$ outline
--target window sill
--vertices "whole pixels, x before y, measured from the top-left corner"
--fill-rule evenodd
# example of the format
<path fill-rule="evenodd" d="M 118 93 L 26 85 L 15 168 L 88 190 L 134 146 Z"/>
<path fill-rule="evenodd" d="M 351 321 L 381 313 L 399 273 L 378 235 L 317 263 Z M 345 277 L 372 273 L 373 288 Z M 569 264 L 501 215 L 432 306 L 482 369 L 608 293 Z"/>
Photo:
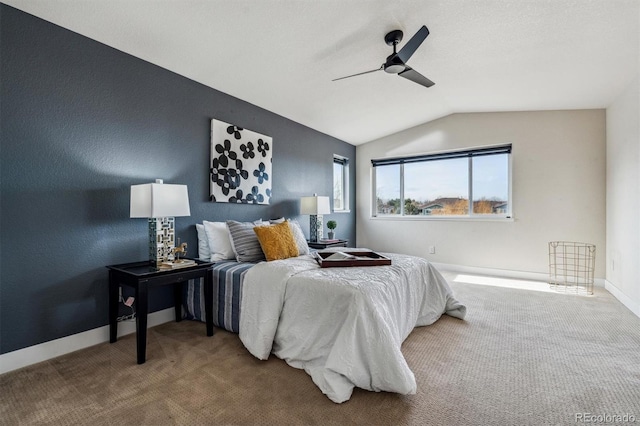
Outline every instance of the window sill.
<path fill-rule="evenodd" d="M 438 217 L 432 216 L 403 216 L 382 215 L 378 216 L 371 216 L 370 220 L 405 221 L 451 221 L 466 222 L 464 221 L 473 222 L 514 222 L 515 220 L 513 216 L 500 216 L 494 217 L 472 216 L 474 217 L 466 216 L 442 216 Z"/>
<path fill-rule="evenodd" d="M 339 213 L 351 213 L 351 211 L 349 210 L 335 210 L 331 213 L 341 214 Z"/>

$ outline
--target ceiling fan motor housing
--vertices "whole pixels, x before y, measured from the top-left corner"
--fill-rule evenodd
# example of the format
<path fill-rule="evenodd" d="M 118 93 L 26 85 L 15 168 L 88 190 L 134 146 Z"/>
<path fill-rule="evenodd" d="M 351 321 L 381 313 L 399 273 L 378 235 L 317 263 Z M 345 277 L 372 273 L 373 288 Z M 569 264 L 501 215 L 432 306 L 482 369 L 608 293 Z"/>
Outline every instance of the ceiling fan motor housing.
<path fill-rule="evenodd" d="M 399 73 L 405 70 L 407 66 L 396 56 L 398 55 L 394 53 L 388 57 L 384 65 L 384 71 L 388 73 L 395 74 Z"/>

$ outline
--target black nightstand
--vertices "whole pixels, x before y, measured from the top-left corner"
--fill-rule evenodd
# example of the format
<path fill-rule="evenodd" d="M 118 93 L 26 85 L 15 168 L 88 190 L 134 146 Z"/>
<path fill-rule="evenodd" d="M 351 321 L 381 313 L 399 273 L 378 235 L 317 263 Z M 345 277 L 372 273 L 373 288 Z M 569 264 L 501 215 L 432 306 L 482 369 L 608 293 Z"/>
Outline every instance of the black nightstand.
<path fill-rule="evenodd" d="M 347 247 L 348 243 L 348 240 L 339 240 L 335 242 L 321 242 L 323 241 L 313 242 L 307 241 L 310 248 L 319 249 L 323 249 L 331 247 Z"/>
<path fill-rule="evenodd" d="M 109 309 L 110 343 L 117 342 L 117 319 L 119 299 L 119 286 L 124 285 L 135 288 L 137 360 L 138 364 L 145 363 L 146 357 L 147 318 L 148 312 L 148 288 L 169 285 L 174 285 L 174 298 L 176 323 L 182 320 L 182 284 L 191 279 L 203 277 L 204 281 L 205 300 L 211 300 L 211 295 L 206 295 L 212 291 L 212 277 L 211 270 L 214 264 L 195 259 L 196 265 L 188 267 L 165 270 L 156 268 L 147 261 L 106 266 L 109 270 Z M 213 336 L 213 326 L 212 307 L 206 307 L 207 322 L 207 336 Z"/>

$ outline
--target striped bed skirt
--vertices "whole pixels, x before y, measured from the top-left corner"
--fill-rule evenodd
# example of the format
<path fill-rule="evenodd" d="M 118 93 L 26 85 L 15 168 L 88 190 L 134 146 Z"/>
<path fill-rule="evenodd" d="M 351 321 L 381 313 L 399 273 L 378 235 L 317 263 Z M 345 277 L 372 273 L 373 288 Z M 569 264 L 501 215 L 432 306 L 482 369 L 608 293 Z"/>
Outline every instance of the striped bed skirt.
<path fill-rule="evenodd" d="M 239 325 L 243 280 L 247 270 L 256 264 L 252 263 L 242 263 L 234 261 L 216 262 L 212 270 L 213 296 L 213 325 L 235 333 L 239 333 Z M 183 288 L 183 303 L 187 319 L 195 320 L 206 322 L 205 302 L 204 297 L 203 278 L 189 280 Z"/>

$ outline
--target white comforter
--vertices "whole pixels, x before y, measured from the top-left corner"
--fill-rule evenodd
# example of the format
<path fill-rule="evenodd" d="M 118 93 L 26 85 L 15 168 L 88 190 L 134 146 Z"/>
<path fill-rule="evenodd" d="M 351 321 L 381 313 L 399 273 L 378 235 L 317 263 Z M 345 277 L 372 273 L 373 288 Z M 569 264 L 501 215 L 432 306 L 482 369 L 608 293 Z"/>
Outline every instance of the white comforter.
<path fill-rule="evenodd" d="M 416 381 L 401 352 L 401 345 L 414 327 L 432 324 L 444 313 L 463 319 L 467 309 L 455 299 L 449 286 L 437 270 L 423 258 L 394 254 L 385 254 L 392 259 L 392 266 L 341 268 L 320 268 L 312 256 L 302 256 L 290 259 L 257 264 L 248 271 L 244 279 L 240 321 L 240 338 L 247 349 L 259 359 L 267 359 L 271 352 L 294 367 L 304 369 L 320 389 L 334 402 L 340 403 L 350 399 L 354 386 L 373 391 L 386 391 L 408 394 L 416 394 Z"/>

